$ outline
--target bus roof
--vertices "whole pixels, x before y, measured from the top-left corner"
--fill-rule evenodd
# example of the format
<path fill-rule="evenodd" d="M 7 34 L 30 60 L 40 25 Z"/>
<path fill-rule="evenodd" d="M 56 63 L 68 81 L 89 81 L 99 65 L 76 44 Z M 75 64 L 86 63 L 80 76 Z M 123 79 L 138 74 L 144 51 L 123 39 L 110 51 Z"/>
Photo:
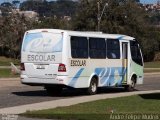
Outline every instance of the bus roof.
<path fill-rule="evenodd" d="M 32 33 L 43 32 L 47 32 L 62 33 L 67 33 L 68 35 L 75 36 L 80 36 L 84 37 L 82 36 L 89 37 L 95 37 L 102 38 L 115 39 L 124 40 L 122 39 L 127 40 L 134 40 L 135 38 L 125 35 L 119 34 L 108 34 L 100 32 L 88 31 L 71 31 L 67 30 L 55 29 L 33 29 L 35 30 L 30 30 L 25 33 Z"/>

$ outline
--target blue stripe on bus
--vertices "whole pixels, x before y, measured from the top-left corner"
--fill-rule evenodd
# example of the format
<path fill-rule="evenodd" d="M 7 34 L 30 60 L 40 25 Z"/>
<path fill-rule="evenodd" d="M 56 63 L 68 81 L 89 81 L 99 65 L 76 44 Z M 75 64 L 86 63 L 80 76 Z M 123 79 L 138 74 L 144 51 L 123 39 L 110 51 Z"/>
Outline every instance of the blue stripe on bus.
<path fill-rule="evenodd" d="M 109 74 L 111 70 L 111 68 L 107 67 L 109 68 L 105 69 L 104 73 L 100 75 L 103 75 L 101 77 L 100 84 L 104 84 L 109 77 Z"/>
<path fill-rule="evenodd" d="M 97 68 L 96 67 L 95 72 L 99 77 L 100 73 L 102 73 L 102 70 L 104 73 L 105 69 L 106 68 Z"/>
<path fill-rule="evenodd" d="M 104 86 L 113 86 L 118 85 L 119 87 L 122 83 L 124 79 L 124 77 L 126 73 L 127 69 L 126 71 L 126 68 L 122 67 L 113 67 L 111 68 L 104 68 L 106 69 L 102 68 L 97 68 L 96 67 L 95 72 L 100 78 L 100 84 Z M 119 73 L 114 73 L 117 71 Z M 118 75 L 115 75 L 116 74 Z"/>
<path fill-rule="evenodd" d="M 96 75 L 100 77 L 100 84 L 103 84 L 103 86 L 114 86 L 116 85 L 121 86 L 122 83 L 126 74 L 127 70 L 127 68 L 123 67 L 111 67 L 106 68 L 95 68 L 95 71 L 93 71 L 97 74 Z M 75 87 L 75 85 L 81 75 L 84 70 L 84 68 L 83 68 L 79 69 L 79 70 L 71 80 L 68 85 L 74 87 Z M 115 73 L 117 71 L 118 73 L 115 77 Z"/>
<path fill-rule="evenodd" d="M 85 68 L 81 68 L 72 79 L 69 84 L 69 86 L 75 86 L 75 85 L 77 81 L 84 69 Z"/>
<path fill-rule="evenodd" d="M 116 39 L 120 40 L 124 37 L 126 36 L 124 35 L 121 36 Z"/>

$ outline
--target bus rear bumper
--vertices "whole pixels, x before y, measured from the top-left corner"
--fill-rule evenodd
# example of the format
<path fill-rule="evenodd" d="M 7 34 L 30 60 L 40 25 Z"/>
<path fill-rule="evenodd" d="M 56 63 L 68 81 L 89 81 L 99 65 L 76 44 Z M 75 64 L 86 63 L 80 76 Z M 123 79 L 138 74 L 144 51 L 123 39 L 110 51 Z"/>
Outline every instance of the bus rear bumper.
<path fill-rule="evenodd" d="M 65 84 L 67 80 L 67 76 L 58 76 L 55 78 L 42 78 L 32 77 L 28 77 L 25 75 L 21 75 L 21 83 L 23 84 L 37 86 L 41 86 L 50 84 L 53 85 L 51 84 L 56 85 L 67 85 Z"/>

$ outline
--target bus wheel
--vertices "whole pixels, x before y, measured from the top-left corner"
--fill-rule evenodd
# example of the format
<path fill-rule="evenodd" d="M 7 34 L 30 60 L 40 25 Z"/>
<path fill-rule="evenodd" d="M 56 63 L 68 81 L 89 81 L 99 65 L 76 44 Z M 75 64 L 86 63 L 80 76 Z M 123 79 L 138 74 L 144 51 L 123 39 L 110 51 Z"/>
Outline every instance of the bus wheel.
<path fill-rule="evenodd" d="M 136 81 L 134 77 L 132 77 L 131 80 L 131 84 L 126 86 L 125 87 L 125 91 L 132 92 L 130 91 L 134 91 L 135 87 Z"/>
<path fill-rule="evenodd" d="M 90 85 L 87 91 L 89 95 L 93 95 L 97 93 L 97 89 L 98 83 L 96 78 L 94 76 L 91 80 Z"/>
<path fill-rule="evenodd" d="M 45 86 L 46 92 L 47 90 L 48 95 L 54 96 L 55 95 L 60 95 L 62 92 L 63 88 L 60 86 Z"/>

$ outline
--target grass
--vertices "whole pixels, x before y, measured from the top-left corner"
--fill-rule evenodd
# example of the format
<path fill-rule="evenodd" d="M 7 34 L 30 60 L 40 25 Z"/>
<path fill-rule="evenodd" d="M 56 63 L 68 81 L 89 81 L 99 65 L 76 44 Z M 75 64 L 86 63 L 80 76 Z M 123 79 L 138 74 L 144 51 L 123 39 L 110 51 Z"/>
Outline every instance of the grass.
<path fill-rule="evenodd" d="M 160 72 L 160 69 L 144 69 L 144 73 L 151 73 Z"/>
<path fill-rule="evenodd" d="M 64 107 L 60 107 L 53 109 L 44 110 L 36 111 L 29 111 L 23 114 L 24 116 L 31 117 L 43 118 L 56 119 L 64 119 L 83 120 L 105 120 L 110 118 L 111 111 L 114 114 L 156 114 L 160 114 L 159 107 L 160 109 L 160 93 L 154 93 L 154 94 L 135 95 L 133 96 L 116 98 L 106 99 L 104 100 L 100 100 L 92 102 L 83 103 L 75 105 Z"/>
<path fill-rule="evenodd" d="M 14 75 L 11 73 L 11 69 L 0 69 L 0 78 L 8 78 L 15 77 L 19 77 L 19 75 Z"/>
<path fill-rule="evenodd" d="M 160 68 L 160 61 L 156 61 L 152 62 L 145 62 L 144 65 L 145 68 Z"/>
<path fill-rule="evenodd" d="M 10 62 L 12 62 L 16 65 L 19 65 L 20 63 L 20 61 L 16 59 L 3 57 L 4 56 L 0 56 L 0 66 L 10 66 Z"/>

